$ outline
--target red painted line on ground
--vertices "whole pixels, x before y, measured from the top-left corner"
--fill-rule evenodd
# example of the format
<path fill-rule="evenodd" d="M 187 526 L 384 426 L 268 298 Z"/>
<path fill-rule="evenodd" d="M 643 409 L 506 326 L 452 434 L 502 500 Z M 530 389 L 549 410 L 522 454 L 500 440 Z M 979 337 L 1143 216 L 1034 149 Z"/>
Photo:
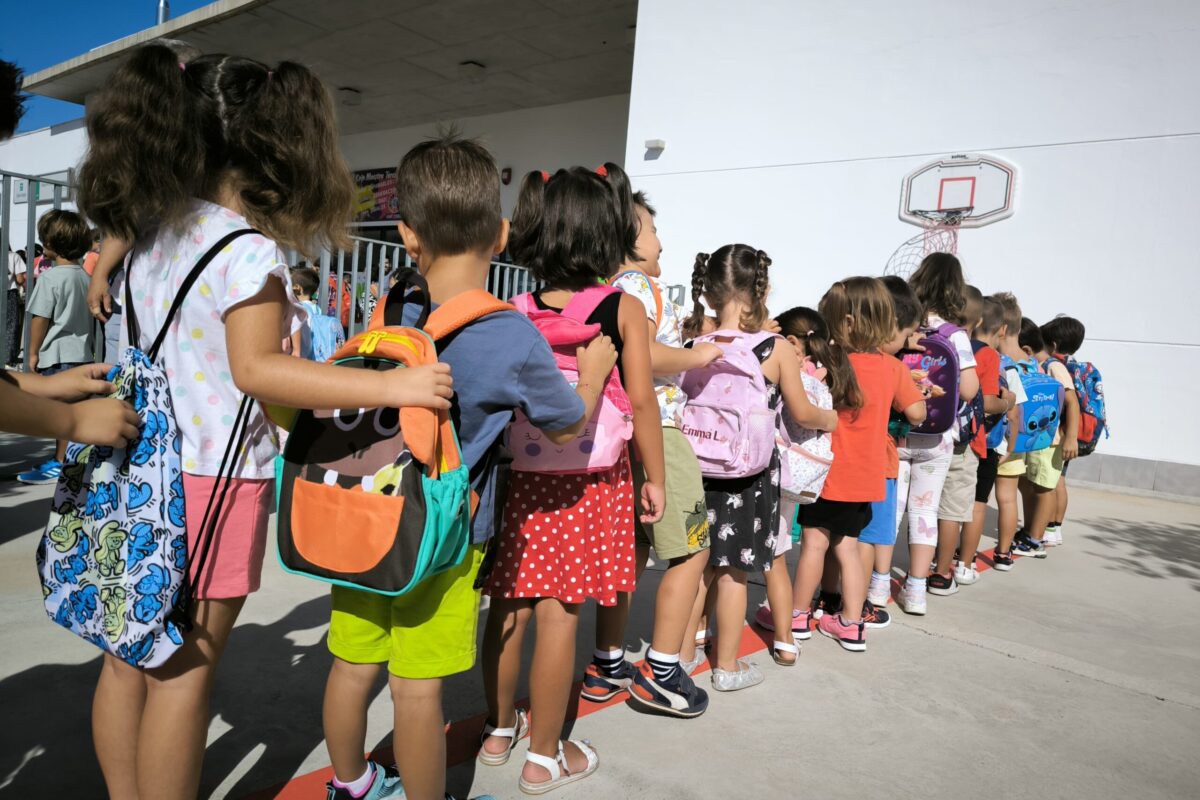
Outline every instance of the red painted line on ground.
<path fill-rule="evenodd" d="M 333 777 L 332 768 L 327 767 L 297 777 L 269 788 L 249 794 L 242 800 L 309 800 L 323 795 L 326 783 Z M 447 766 L 452 767 L 475 757 L 478 752 L 480 735 L 487 717 L 486 712 L 447 724 Z M 774 635 L 749 623 L 743 630 L 738 656 L 743 657 L 769 649 Z M 598 703 L 583 700 L 577 696 L 581 685 L 578 681 L 572 688 L 577 700 L 575 714 L 578 719 L 627 702 L 624 693 L 606 702 Z M 993 550 L 986 550 L 977 555 L 978 570 L 982 573 L 994 569 Z M 394 764 L 390 748 L 385 747 L 372 753 L 370 757 L 380 763 Z M 893 577 L 891 605 L 903 584 Z M 691 674 L 699 675 L 709 671 L 711 665 L 706 660 Z M 527 697 L 516 704 L 528 710 L 529 703 Z"/>

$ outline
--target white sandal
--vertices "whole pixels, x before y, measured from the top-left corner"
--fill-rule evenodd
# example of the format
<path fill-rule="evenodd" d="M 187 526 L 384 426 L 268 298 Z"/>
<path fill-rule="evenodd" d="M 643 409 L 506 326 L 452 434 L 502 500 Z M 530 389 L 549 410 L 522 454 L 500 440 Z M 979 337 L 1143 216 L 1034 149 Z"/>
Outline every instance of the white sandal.
<path fill-rule="evenodd" d="M 789 644 L 776 640 L 773 644 L 771 655 L 774 660 L 779 666 L 790 667 L 797 665 L 800 650 L 796 644 Z M 789 660 L 781 658 L 780 653 L 785 653 L 792 654 L 793 658 Z"/>
<path fill-rule="evenodd" d="M 587 760 L 587 768 L 572 774 L 567 765 L 563 742 L 559 740 L 558 745 L 558 752 L 555 759 L 527 751 L 526 761 L 542 767 L 550 773 L 551 779 L 538 783 L 531 783 L 522 777 L 519 782 L 520 789 L 526 794 L 539 795 L 547 793 L 564 785 L 584 779 L 596 771 L 599 765 L 598 755 L 587 740 L 568 740 L 584 754 Z"/>
<path fill-rule="evenodd" d="M 498 728 L 486 722 L 481 737 L 481 745 L 489 737 L 510 737 L 509 747 L 501 753 L 489 753 L 481 747 L 478 757 L 479 762 L 489 766 L 500 766 L 505 764 L 509 761 L 511 753 L 515 748 L 520 740 L 527 736 L 529 732 L 529 726 L 527 712 L 523 709 L 516 709 L 516 726 L 505 728 Z"/>

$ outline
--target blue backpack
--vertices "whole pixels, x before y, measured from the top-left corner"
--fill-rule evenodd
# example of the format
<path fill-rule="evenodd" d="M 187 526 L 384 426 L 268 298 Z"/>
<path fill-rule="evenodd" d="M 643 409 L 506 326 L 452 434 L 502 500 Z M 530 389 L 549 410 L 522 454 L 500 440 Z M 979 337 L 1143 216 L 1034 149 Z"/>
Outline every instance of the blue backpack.
<path fill-rule="evenodd" d="M 217 489 L 210 498 L 201 527 L 197 553 L 188 554 L 183 478 L 180 464 L 181 437 L 173 409 L 165 368 L 156 360 L 163 341 L 190 288 L 213 258 L 236 238 L 258 231 L 243 229 L 227 234 L 202 257 L 183 282 L 152 346 L 143 353 L 127 273 L 125 312 L 130 344 L 110 378 L 116 386 L 114 396 L 130 402 L 141 420 L 141 434 L 124 449 L 70 443 L 55 493 L 47 528 L 36 553 L 46 611 L 53 621 L 132 666 L 150 668 L 162 665 L 183 643 L 183 637 L 191 628 L 188 564 L 201 574 L 233 469 L 245 441 L 250 399 L 243 399 L 223 460 Z"/>
<path fill-rule="evenodd" d="M 983 410 L 983 404 L 982 391 L 975 397 L 978 402 L 976 411 L 986 432 L 985 447 L 990 450 L 997 449 L 1006 438 L 1008 427 L 1007 415 L 1003 414 L 986 415 Z M 973 353 L 977 354 L 988 345 L 977 340 L 972 340 Z M 1002 389 L 1009 389 L 1003 368 L 1001 368 L 999 383 Z"/>
<path fill-rule="evenodd" d="M 338 319 L 332 316 L 319 313 L 319 308 L 314 302 L 307 305 L 310 316 L 308 325 L 311 338 L 311 359 L 320 362 L 328 362 L 345 343 L 345 333 Z"/>
<path fill-rule="evenodd" d="M 1032 452 L 1050 447 L 1061 421 L 1061 411 L 1064 399 L 1064 388 L 1058 380 L 1045 373 L 1033 359 L 1017 362 L 1006 356 L 1002 356 L 1002 369 L 1015 368 L 1018 372 L 1027 400 L 1019 405 L 1020 420 L 1012 453 Z"/>
<path fill-rule="evenodd" d="M 1078 441 L 1080 456 L 1088 455 L 1095 451 L 1102 433 L 1108 438 L 1108 429 L 1102 377 L 1098 369 L 1090 362 L 1077 361 L 1073 356 L 1061 360 L 1067 368 L 1073 380 L 1076 394 L 1079 402 L 1080 414 Z"/>

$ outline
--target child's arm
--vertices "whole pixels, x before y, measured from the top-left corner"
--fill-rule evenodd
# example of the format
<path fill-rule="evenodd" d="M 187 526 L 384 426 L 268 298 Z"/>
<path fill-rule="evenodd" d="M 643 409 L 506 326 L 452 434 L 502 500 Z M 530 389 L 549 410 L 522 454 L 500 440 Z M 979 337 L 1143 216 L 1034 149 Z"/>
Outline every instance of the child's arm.
<path fill-rule="evenodd" d="M 974 367 L 965 368 L 960 371 L 959 388 L 961 399 L 966 402 L 971 402 L 978 393 L 980 389 L 980 385 L 976 371 Z"/>
<path fill-rule="evenodd" d="M 294 358 L 283 353 L 280 334 L 288 301 L 283 284 L 273 278 L 251 299 L 233 307 L 225 316 L 227 349 L 234 383 L 240 390 L 262 402 L 306 409 L 328 409 L 420 406 L 448 409 L 453 392 L 449 366 L 441 363 L 414 368 L 382 371 L 348 369 Z"/>
<path fill-rule="evenodd" d="M 1072 460 L 1078 456 L 1078 435 L 1080 418 L 1081 414 L 1077 396 L 1073 388 L 1065 390 L 1065 398 L 1063 420 L 1064 431 L 1062 441 L 1062 456 L 1064 461 Z"/>
<path fill-rule="evenodd" d="M 623 341 L 622 361 L 626 392 L 630 398 L 634 414 L 634 438 L 647 480 L 643 486 L 640 521 L 649 524 L 661 519 L 665 502 L 665 463 L 663 451 L 661 419 L 657 398 L 653 388 L 649 336 L 644 307 L 636 298 L 622 294 L 619 305 L 618 320 Z"/>
<path fill-rule="evenodd" d="M 789 346 L 775 348 L 764 366 L 769 364 L 779 369 L 780 385 L 787 411 L 798 425 L 810 430 L 831 431 L 836 429 L 838 422 L 836 410 L 818 408 L 809 400 L 801 377 L 800 366 L 794 355 L 794 350 Z"/>
<path fill-rule="evenodd" d="M 1015 403 L 1015 396 L 1009 389 L 1001 388 L 1000 395 L 991 395 L 985 394 L 983 399 L 984 409 L 984 413 L 988 415 L 1003 414 L 1007 413 Z"/>
<path fill-rule="evenodd" d="M 138 435 L 139 417 L 128 404 L 118 400 L 105 398 L 88 400 L 72 405 L 50 398 L 64 390 L 67 382 L 54 380 L 89 368 L 84 367 L 51 377 L 31 375 L 16 376 L 7 372 L 0 373 L 0 430 L 37 437 L 59 439 L 106 446 L 123 447 Z M 18 385 L 27 385 L 35 391 L 23 391 Z M 111 389 L 107 382 L 99 381 L 103 385 Z"/>
<path fill-rule="evenodd" d="M 666 345 L 654 340 L 652 330 L 650 341 L 650 356 L 654 376 L 674 376 L 688 370 L 701 368 L 721 357 L 722 352 L 719 346 L 706 342 L 696 343 L 690 348 L 680 348 Z"/>
<path fill-rule="evenodd" d="M 122 263 L 133 244 L 113 236 L 106 236 L 101 243 L 97 262 L 90 281 L 87 299 L 88 307 L 94 317 L 104 323 L 112 314 L 112 297 L 110 293 L 110 277 L 115 268 Z"/>
<path fill-rule="evenodd" d="M 927 415 L 927 409 L 925 401 L 923 400 L 911 404 L 906 407 L 903 412 L 910 425 L 915 426 L 924 422 Z"/>
<path fill-rule="evenodd" d="M 39 352 L 50 327 L 50 319 L 41 316 L 31 315 L 30 338 L 27 349 L 28 359 L 31 371 L 36 371 L 39 363 Z"/>

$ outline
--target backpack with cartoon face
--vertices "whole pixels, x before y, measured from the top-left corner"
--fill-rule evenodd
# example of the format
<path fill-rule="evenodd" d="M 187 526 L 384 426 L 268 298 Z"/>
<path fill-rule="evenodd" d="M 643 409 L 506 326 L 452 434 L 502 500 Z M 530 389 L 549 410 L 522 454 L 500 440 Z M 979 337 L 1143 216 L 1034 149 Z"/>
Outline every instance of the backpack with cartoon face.
<path fill-rule="evenodd" d="M 475 501 L 456 432 L 448 410 L 382 407 L 298 412 L 281 458 L 278 525 L 278 554 L 285 571 L 336 584 L 390 596 L 404 595 L 427 578 L 462 564 L 471 542 L 471 518 Z M 431 313 L 427 288 L 415 271 L 390 290 L 386 303 L 379 306 L 367 330 L 351 339 L 335 355 L 332 363 L 346 368 L 378 371 L 416 367 L 437 362 L 437 343 L 478 318 L 513 308 L 480 289 L 463 293 Z M 419 286 L 423 305 L 416 327 L 400 325 L 408 284 Z"/>
<path fill-rule="evenodd" d="M 1067 368 L 1074 382 L 1074 387 L 1079 403 L 1080 414 L 1078 438 L 1079 456 L 1089 455 L 1097 449 L 1102 433 L 1106 439 L 1109 432 L 1107 422 L 1106 409 L 1101 372 L 1090 362 L 1078 361 L 1073 357 L 1059 358 Z"/>
<path fill-rule="evenodd" d="M 518 409 L 507 433 L 508 446 L 513 458 L 512 469 L 519 471 L 558 474 L 581 474 L 602 471 L 612 468 L 624 454 L 633 433 L 632 405 L 621 383 L 619 372 L 615 365 L 603 387 L 599 401 L 583 432 L 574 440 L 561 447 L 555 445 Z M 620 291 L 610 286 L 594 286 L 575 293 L 562 312 L 539 309 L 531 294 L 522 294 L 513 299 L 514 306 L 528 317 L 551 346 L 557 366 L 568 382 L 575 386 L 579 379 L 576 349 L 587 344 L 600 334 L 600 325 L 586 322 L 603 299 Z"/>
<path fill-rule="evenodd" d="M 965 412 L 960 402 L 959 387 L 960 369 L 956 350 L 949 337 L 962 329 L 950 323 L 945 323 L 934 329 L 927 329 L 918 343 L 925 348 L 923 352 L 907 352 L 902 354 L 902 360 L 908 369 L 926 373 L 921 383 L 929 389 L 929 395 L 926 399 L 927 417 L 920 425 L 911 427 L 910 432 L 914 434 L 941 434 L 951 429 L 956 423 L 970 414 L 969 406 Z"/>
<path fill-rule="evenodd" d="M 1002 356 L 1002 369 L 1017 369 L 1027 399 L 1018 406 L 1020 413 L 1013 453 L 1032 452 L 1050 447 L 1059 428 L 1065 389 L 1058 380 L 1044 372 L 1034 359 L 1017 362 L 1007 356 Z"/>
<path fill-rule="evenodd" d="M 183 644 L 183 637 L 191 628 L 189 570 L 201 575 L 236 461 L 243 448 L 251 406 L 248 398 L 242 401 L 220 468 L 217 486 L 206 507 L 195 553 L 188 552 L 183 478 L 180 460 L 181 436 L 172 405 L 166 369 L 157 356 L 186 295 L 209 263 L 236 238 L 258 232 L 246 228 L 226 235 L 204 254 L 182 283 L 152 346 L 143 351 L 127 274 L 125 308 L 130 343 L 110 377 L 116 388 L 113 396 L 130 402 L 142 422 L 139 437 L 123 449 L 70 443 L 52 502 L 50 517 L 36 555 L 46 611 L 53 621 L 131 666 L 147 669 L 163 665 Z"/>

